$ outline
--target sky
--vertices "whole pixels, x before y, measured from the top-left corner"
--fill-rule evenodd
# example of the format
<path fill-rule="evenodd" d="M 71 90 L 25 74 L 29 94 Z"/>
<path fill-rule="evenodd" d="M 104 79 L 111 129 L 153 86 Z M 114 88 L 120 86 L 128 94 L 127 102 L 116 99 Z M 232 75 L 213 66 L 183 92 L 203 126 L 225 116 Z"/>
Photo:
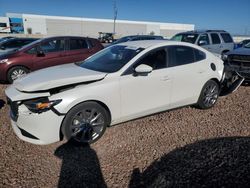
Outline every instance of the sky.
<path fill-rule="evenodd" d="M 194 24 L 196 29 L 223 29 L 229 31 L 231 34 L 250 35 L 250 0 L 116 0 L 117 8 L 117 19 L 122 20 L 145 21 L 163 22 L 172 23 L 183 23 Z M 0 16 L 5 16 L 5 12 L 15 13 L 37 14 L 59 16 L 67 16 L 91 18 L 112 19 L 114 15 L 113 8 L 114 0 L 0 0 Z"/>

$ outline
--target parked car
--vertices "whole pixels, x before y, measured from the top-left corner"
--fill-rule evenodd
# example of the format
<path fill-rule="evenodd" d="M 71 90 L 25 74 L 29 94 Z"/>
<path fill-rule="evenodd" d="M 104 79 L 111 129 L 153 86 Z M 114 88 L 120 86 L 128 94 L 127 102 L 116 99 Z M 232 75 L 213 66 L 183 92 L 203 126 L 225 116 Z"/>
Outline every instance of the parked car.
<path fill-rule="evenodd" d="M 115 44 L 123 43 L 124 42 L 132 41 L 147 40 L 163 40 L 165 39 L 161 36 L 149 35 L 133 35 L 129 36 L 126 36 L 119 39 L 112 43 L 112 45 Z"/>
<path fill-rule="evenodd" d="M 1 42 L 0 43 L 0 55 L 1 55 L 12 50 L 14 50 L 22 47 L 23 46 L 24 46 L 30 43 L 36 41 L 34 40 L 39 40 L 35 38 L 10 38 L 12 39 L 5 40 Z"/>
<path fill-rule="evenodd" d="M 225 62 L 226 65 L 231 69 L 235 71 L 247 80 L 250 81 L 250 42 L 243 47 L 242 48 L 238 48 L 225 54 L 223 58 Z"/>
<path fill-rule="evenodd" d="M 243 47 L 249 43 L 250 43 L 250 39 L 245 39 L 247 40 L 244 40 L 235 45 L 235 48 L 239 48 Z"/>
<path fill-rule="evenodd" d="M 222 60 L 200 47 L 192 44 L 170 41 L 158 41 L 137 41 L 124 43 L 106 48 L 94 55 L 84 61 L 73 64 L 62 65 L 44 69 L 32 73 L 15 81 L 5 92 L 11 109 L 11 123 L 15 132 L 20 139 L 36 144 L 49 144 L 60 140 L 64 137 L 73 141 L 78 144 L 88 143 L 92 143 L 96 141 L 104 134 L 106 127 L 137 118 L 159 112 L 187 105 L 196 104 L 199 108 L 206 109 L 213 107 L 218 99 L 220 92 L 220 87 L 222 82 L 224 65 Z"/>
<path fill-rule="evenodd" d="M 112 43 L 114 40 L 114 33 L 99 32 L 99 35 L 98 40 L 102 43 Z"/>
<path fill-rule="evenodd" d="M 234 42 L 230 34 L 227 32 L 223 30 L 206 30 L 202 31 L 191 31 L 180 33 L 175 35 L 171 40 L 178 41 L 187 42 L 198 45 L 202 47 L 215 54 L 223 55 L 225 53 L 229 51 L 234 49 Z"/>
<path fill-rule="evenodd" d="M 13 38 L 14 38 L 16 37 L 8 36 L 6 37 L 4 37 L 0 38 L 0 42 Z"/>
<path fill-rule="evenodd" d="M 51 37 L 38 40 L 27 45 L 15 51 L 11 51 L 11 52 L 0 55 L 0 80 L 5 81 L 12 82 L 19 77 L 32 71 L 52 66 L 80 61 L 81 61 L 92 55 L 103 48 L 100 42 L 96 39 L 80 37 L 61 36 L 59 37 Z"/>

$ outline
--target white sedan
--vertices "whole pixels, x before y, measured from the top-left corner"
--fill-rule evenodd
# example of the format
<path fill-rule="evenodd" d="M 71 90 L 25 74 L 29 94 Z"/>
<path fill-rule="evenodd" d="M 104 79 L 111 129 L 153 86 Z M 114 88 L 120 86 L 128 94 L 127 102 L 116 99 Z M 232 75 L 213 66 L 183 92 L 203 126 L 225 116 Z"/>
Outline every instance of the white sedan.
<path fill-rule="evenodd" d="M 20 139 L 36 144 L 49 144 L 64 139 L 62 138 L 70 139 L 76 143 L 92 143 L 99 139 L 105 132 L 106 127 L 123 122 L 155 113 L 183 106 L 196 104 L 197 107 L 204 109 L 212 107 L 216 102 L 218 98 L 220 90 L 220 86 L 223 76 L 223 61 L 209 52 L 200 47 L 188 43 L 169 41 L 155 41 L 139 41 L 123 43 L 109 47 L 101 51 L 82 62 L 71 64 L 57 66 L 40 70 L 19 79 L 12 85 L 6 89 L 7 98 L 11 108 L 11 123 L 15 132 Z"/>

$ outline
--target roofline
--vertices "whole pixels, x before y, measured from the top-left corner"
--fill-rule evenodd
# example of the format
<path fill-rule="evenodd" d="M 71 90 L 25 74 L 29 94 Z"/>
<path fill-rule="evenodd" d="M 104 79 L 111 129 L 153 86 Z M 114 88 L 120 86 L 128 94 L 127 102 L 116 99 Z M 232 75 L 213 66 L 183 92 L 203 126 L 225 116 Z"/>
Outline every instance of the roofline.
<path fill-rule="evenodd" d="M 83 21 L 100 22 L 107 22 L 112 23 L 115 21 L 112 19 L 104 19 L 92 18 L 78 17 L 74 17 L 56 16 L 45 15 L 27 14 L 26 14 L 8 13 L 5 14 L 7 15 L 11 14 L 15 15 L 19 15 L 23 18 L 27 17 L 28 18 L 40 18 L 55 19 L 68 20 Z M 138 24 L 147 24 L 152 25 L 171 26 L 176 27 L 182 29 L 180 28 L 187 27 L 194 28 L 195 25 L 193 24 L 174 23 L 155 22 L 143 21 L 139 21 L 121 20 L 116 20 L 116 23 L 121 23 Z"/>

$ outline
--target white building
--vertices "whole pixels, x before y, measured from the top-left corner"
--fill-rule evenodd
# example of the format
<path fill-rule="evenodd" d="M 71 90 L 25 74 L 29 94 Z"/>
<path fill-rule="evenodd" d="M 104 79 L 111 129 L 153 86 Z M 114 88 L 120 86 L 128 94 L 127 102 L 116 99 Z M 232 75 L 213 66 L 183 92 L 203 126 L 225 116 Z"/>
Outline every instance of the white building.
<path fill-rule="evenodd" d="M 56 35 L 79 35 L 91 37 L 98 37 L 98 32 L 113 32 L 114 21 L 111 19 L 97 19 L 77 17 L 71 17 L 51 16 L 43 15 L 23 14 L 7 13 L 6 16 L 9 17 L 18 17 L 23 19 L 24 31 L 25 34 L 39 34 L 51 36 Z M 115 29 L 116 27 L 116 34 L 118 37 L 127 36 L 125 35 L 148 34 L 153 33 L 156 35 L 161 35 L 168 38 L 172 36 L 177 33 L 190 30 L 194 30 L 194 24 L 163 23 L 157 22 L 130 21 L 125 20 L 116 20 Z"/>

